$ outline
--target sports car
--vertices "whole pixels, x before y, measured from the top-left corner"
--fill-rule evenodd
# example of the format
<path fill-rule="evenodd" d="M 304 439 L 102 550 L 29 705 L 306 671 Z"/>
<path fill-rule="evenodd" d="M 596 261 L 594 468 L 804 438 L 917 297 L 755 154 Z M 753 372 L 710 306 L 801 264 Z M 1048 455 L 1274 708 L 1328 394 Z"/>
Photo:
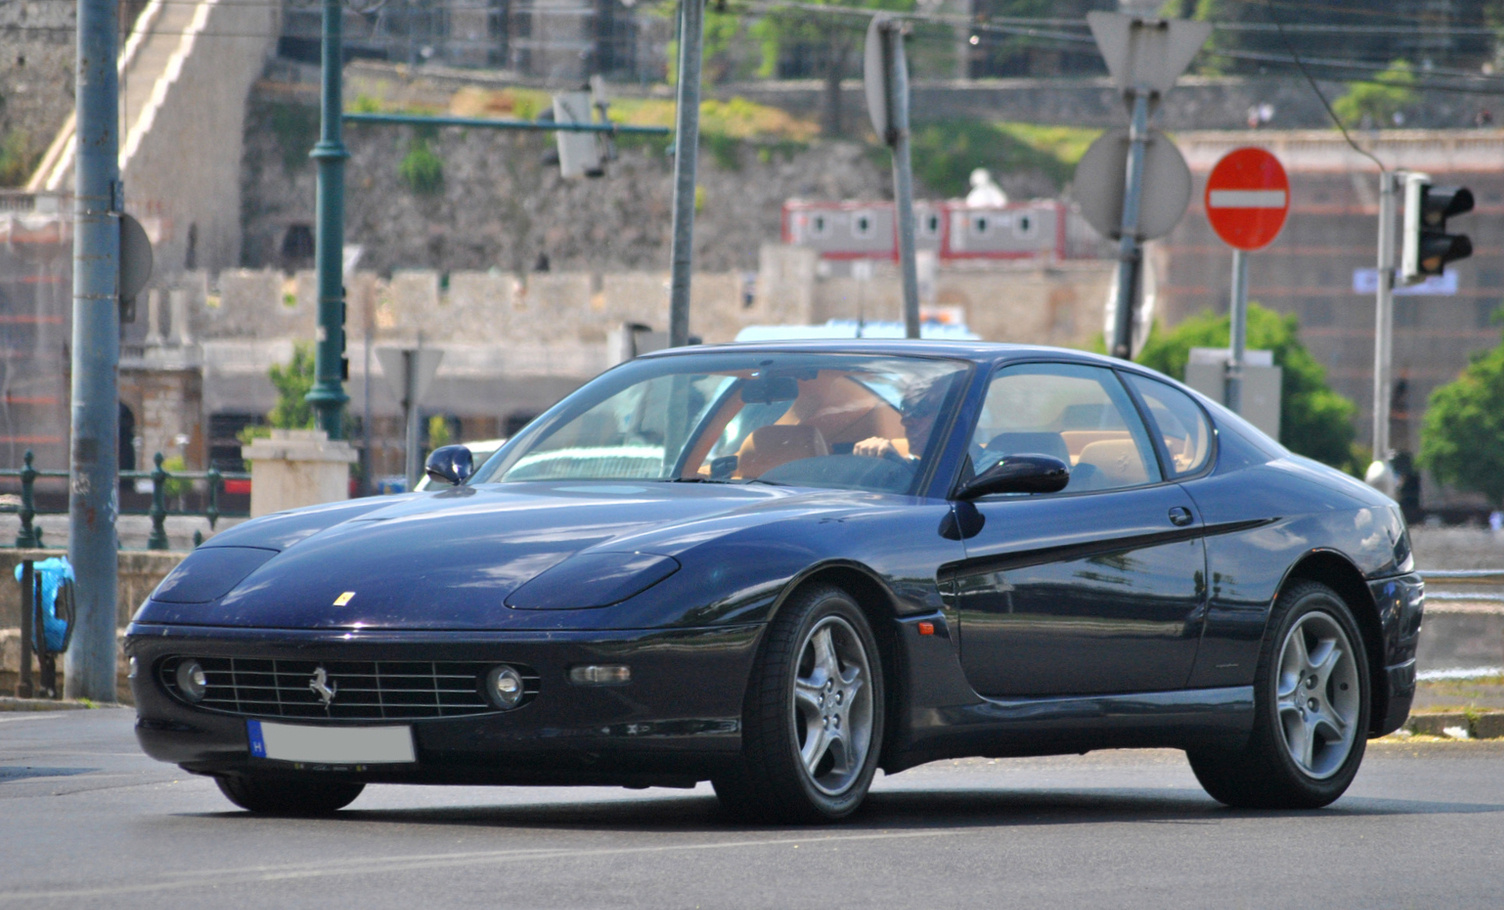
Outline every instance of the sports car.
<path fill-rule="evenodd" d="M 373 783 L 550 784 L 692 787 L 708 779 L 727 810 L 751 820 L 813 824 L 844 818 L 861 805 L 875 776 L 950 757 L 1040 755 L 1126 747 L 1181 748 L 1210 796 L 1234 807 L 1319 807 L 1339 798 L 1357 773 L 1367 739 L 1399 728 L 1413 699 L 1423 591 L 1399 508 L 1373 488 L 1285 449 L 1235 415 L 1164 376 L 1128 363 L 1070 350 L 967 342 L 846 341 L 689 347 L 644 356 L 605 372 L 543 414 L 478 467 L 463 446 L 437 449 L 426 466 L 439 491 L 352 500 L 268 515 L 217 534 L 185 559 L 136 612 L 126 639 L 141 745 L 150 756 L 214 778 L 230 801 L 256 813 L 333 813 Z"/>

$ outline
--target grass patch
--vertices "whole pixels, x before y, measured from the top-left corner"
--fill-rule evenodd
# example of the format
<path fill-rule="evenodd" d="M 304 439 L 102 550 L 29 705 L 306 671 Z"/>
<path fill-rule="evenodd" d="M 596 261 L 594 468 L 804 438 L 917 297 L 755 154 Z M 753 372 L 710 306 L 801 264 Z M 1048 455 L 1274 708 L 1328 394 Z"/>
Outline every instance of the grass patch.
<path fill-rule="evenodd" d="M 973 169 L 983 167 L 998 175 L 1021 171 L 1040 171 L 1060 189 L 1071 179 L 1076 164 L 1100 130 L 1012 123 L 994 123 L 965 120 L 944 120 L 918 124 L 912 131 L 912 155 L 916 175 L 932 192 L 949 197 L 963 197 L 969 189 L 969 176 Z M 874 155 L 887 164 L 886 149 L 876 145 Z"/>

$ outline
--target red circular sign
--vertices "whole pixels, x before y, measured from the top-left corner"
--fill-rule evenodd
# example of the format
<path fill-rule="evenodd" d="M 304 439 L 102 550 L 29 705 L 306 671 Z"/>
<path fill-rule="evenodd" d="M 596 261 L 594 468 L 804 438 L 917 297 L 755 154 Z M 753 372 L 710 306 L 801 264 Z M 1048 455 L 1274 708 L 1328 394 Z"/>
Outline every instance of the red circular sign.
<path fill-rule="evenodd" d="M 1268 245 L 1279 233 L 1287 216 L 1290 199 L 1288 178 L 1278 158 L 1263 149 L 1247 147 L 1231 151 L 1218 161 L 1208 178 L 1204 198 L 1205 211 L 1212 227 L 1225 243 L 1242 250 L 1256 250 Z"/>

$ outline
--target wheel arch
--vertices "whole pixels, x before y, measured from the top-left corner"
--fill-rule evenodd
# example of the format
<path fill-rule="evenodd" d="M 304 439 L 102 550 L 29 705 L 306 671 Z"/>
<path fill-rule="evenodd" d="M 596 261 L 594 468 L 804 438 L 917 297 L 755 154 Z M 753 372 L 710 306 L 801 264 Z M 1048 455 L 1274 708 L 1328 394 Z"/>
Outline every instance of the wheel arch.
<path fill-rule="evenodd" d="M 1367 659 L 1371 698 L 1370 715 L 1371 734 L 1387 715 L 1389 695 L 1384 661 L 1383 633 L 1377 606 L 1363 575 L 1353 563 L 1344 556 L 1332 550 L 1317 550 L 1306 555 L 1292 567 L 1280 587 L 1280 594 L 1294 581 L 1314 581 L 1332 588 L 1350 607 L 1362 637 Z"/>
<path fill-rule="evenodd" d="M 899 670 L 900 651 L 895 621 L 898 615 L 896 599 L 885 583 L 867 567 L 855 562 L 840 561 L 820 564 L 799 575 L 786 586 L 769 615 L 770 622 L 796 592 L 810 586 L 825 584 L 840 589 L 851 596 L 866 618 L 878 646 L 885 692 L 884 717 L 884 753 L 896 729 L 902 699 L 898 689 L 904 676 Z"/>

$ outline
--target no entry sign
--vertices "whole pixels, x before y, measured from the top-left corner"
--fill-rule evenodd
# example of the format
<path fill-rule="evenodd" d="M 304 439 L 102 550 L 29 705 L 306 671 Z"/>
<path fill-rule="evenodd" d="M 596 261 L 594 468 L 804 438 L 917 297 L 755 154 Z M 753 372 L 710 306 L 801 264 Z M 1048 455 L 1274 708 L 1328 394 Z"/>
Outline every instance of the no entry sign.
<path fill-rule="evenodd" d="M 1263 149 L 1246 147 L 1229 152 L 1218 161 L 1207 180 L 1204 202 L 1208 219 L 1219 237 L 1229 245 L 1241 250 L 1257 250 L 1267 245 L 1277 236 L 1283 225 L 1289 209 L 1289 184 L 1285 171 L 1276 157 Z"/>

